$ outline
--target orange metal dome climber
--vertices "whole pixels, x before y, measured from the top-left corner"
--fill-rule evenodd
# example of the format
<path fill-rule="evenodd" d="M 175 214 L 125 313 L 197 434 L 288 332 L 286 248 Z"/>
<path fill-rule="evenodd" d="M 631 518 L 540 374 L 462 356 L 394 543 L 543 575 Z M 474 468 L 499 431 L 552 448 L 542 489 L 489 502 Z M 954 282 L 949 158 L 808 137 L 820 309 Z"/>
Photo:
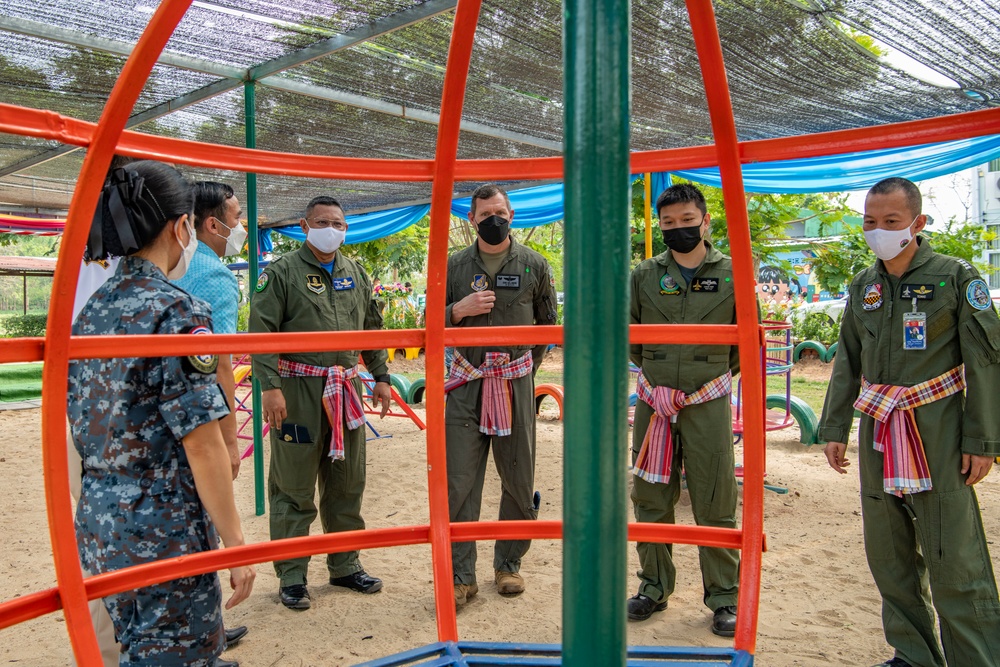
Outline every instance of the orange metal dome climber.
<path fill-rule="evenodd" d="M 756 320 L 748 222 L 743 197 L 741 162 L 812 156 L 947 140 L 1000 132 L 1000 108 L 880 127 L 753 142 L 738 142 L 711 1 L 687 0 L 716 142 L 714 146 L 645 152 L 628 156 L 628 3 L 623 0 L 566 1 L 566 112 L 565 173 L 562 159 L 456 160 L 465 84 L 481 0 L 458 1 L 441 106 L 441 121 L 435 160 L 375 160 L 270 153 L 122 132 L 151 69 L 192 0 L 162 1 L 124 68 L 97 126 L 46 112 L 0 104 L 0 130 L 88 147 L 69 215 L 54 284 L 47 338 L 0 341 L 0 362 L 44 359 L 43 422 L 45 489 L 58 587 L 0 603 L 0 628 L 63 608 L 74 651 L 82 665 L 100 664 L 86 601 L 134 587 L 234 566 L 331 551 L 431 543 L 439 643 L 410 657 L 441 656 L 434 664 L 476 664 L 475 655 L 494 650 L 522 664 L 554 664 L 560 647 L 539 648 L 528 658 L 515 647 L 459 643 L 452 593 L 451 542 L 501 537 L 565 539 L 563 663 L 577 665 L 625 665 L 625 539 L 663 541 L 742 549 L 738 626 L 733 649 L 636 649 L 633 656 L 682 664 L 709 658 L 720 664 L 753 664 L 763 548 L 763 377 L 758 363 L 743 364 L 746 444 L 743 524 L 740 530 L 624 523 L 624 484 L 614 456 L 606 455 L 609 442 L 622 451 L 627 342 L 738 344 L 742 359 L 757 360 L 763 333 Z M 425 330 L 286 334 L 220 335 L 194 342 L 188 336 L 70 337 L 70 306 L 90 219 L 113 152 L 248 172 L 354 179 L 433 181 L 427 307 L 429 312 L 443 313 L 449 207 L 454 181 L 564 178 L 567 184 L 567 328 L 444 329 L 443 318 L 430 318 Z M 243 351 L 254 353 L 392 347 L 426 348 L 430 524 L 314 536 L 201 553 L 83 579 L 77 552 L 66 477 L 65 402 L 68 360 L 98 356 L 154 356 Z M 564 525 L 555 521 L 449 524 L 445 472 L 443 404 L 444 345 L 484 345 L 513 336 L 528 344 L 560 342 L 578 363 L 567 366 L 566 439 L 574 442 L 573 460 L 566 469 L 566 506 L 574 506 Z M 625 316 L 627 258 L 623 252 L 605 266 L 609 285 L 584 292 L 583 273 L 605 244 L 625 241 L 625 174 L 716 165 L 721 169 L 733 256 L 738 326 L 650 325 L 627 327 Z M 585 605 L 578 582 L 584 565 L 614 573 L 603 588 L 588 587 Z M 618 388 L 619 405 L 601 405 Z M 406 664 L 399 656 L 370 664 Z"/>

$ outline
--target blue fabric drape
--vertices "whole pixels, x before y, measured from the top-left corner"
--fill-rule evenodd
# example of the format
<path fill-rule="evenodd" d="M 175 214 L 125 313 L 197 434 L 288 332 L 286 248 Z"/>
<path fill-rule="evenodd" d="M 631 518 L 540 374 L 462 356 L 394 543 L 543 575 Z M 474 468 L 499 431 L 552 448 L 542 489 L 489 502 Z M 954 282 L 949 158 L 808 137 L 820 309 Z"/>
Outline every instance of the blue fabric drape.
<path fill-rule="evenodd" d="M 1000 157 L 1000 134 L 948 142 L 793 160 L 756 163 L 743 166 L 744 185 L 748 192 L 771 193 L 806 193 L 856 190 L 867 188 L 883 178 L 898 176 L 917 181 L 953 173 Z M 552 223 L 563 218 L 563 185 L 558 183 L 511 191 L 509 195 L 515 215 L 512 227 L 525 228 Z M 430 210 L 427 204 L 346 217 L 350 225 L 346 243 L 360 243 L 397 233 L 420 220 Z M 721 183 L 718 168 L 672 171 L 675 176 L 718 187 Z M 652 195 L 654 200 L 670 183 L 670 173 L 653 173 L 652 178 Z M 466 218 L 470 209 L 470 197 L 452 201 L 453 215 Z M 301 241 L 305 236 L 297 225 L 272 230 Z M 268 229 L 260 232 L 260 247 L 265 253 L 273 249 Z"/>
<path fill-rule="evenodd" d="M 988 162 L 1000 155 L 1000 134 L 982 137 L 910 147 L 877 150 L 830 156 L 743 165 L 744 188 L 749 192 L 770 193 L 801 193 L 846 191 L 865 189 L 885 178 L 896 176 L 918 181 L 945 175 Z M 716 187 L 722 186 L 718 168 L 673 171 L 678 176 Z"/>

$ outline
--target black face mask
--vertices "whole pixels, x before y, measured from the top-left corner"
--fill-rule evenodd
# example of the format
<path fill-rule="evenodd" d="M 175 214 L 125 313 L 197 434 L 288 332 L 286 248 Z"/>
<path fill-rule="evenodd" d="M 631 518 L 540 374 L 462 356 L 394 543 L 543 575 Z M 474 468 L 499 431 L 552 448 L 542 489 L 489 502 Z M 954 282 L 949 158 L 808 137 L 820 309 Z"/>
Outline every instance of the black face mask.
<path fill-rule="evenodd" d="M 493 245 L 499 245 L 508 237 L 510 221 L 494 214 L 478 223 L 478 234 L 481 239 L 488 244 Z"/>
<path fill-rule="evenodd" d="M 701 224 L 685 227 L 678 227 L 662 230 L 664 242 L 668 248 L 681 254 L 687 254 L 696 248 L 701 241 L 702 235 Z"/>

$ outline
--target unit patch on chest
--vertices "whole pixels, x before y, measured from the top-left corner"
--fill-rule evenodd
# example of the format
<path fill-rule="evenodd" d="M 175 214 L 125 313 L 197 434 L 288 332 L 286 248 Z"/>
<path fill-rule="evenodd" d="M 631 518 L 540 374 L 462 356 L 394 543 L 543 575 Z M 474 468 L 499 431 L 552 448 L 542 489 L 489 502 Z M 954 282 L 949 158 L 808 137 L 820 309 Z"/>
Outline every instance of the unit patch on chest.
<path fill-rule="evenodd" d="M 471 288 L 477 292 L 484 291 L 489 289 L 489 281 L 486 274 L 475 274 L 471 283 Z"/>
<path fill-rule="evenodd" d="M 902 284 L 901 296 L 905 299 L 933 300 L 934 296 L 934 284 Z"/>
<path fill-rule="evenodd" d="M 708 277 L 703 277 L 701 278 L 694 278 L 691 282 L 690 289 L 695 292 L 718 292 L 719 282 L 718 278 Z"/>
<path fill-rule="evenodd" d="M 336 291 L 340 291 L 354 289 L 355 285 L 353 277 L 344 277 L 340 278 L 333 278 L 333 286 Z"/>
<path fill-rule="evenodd" d="M 495 276 L 496 288 L 516 289 L 520 289 L 520 280 L 521 276 L 516 274 L 498 274 Z"/>
<path fill-rule="evenodd" d="M 321 276 L 317 274 L 308 274 L 306 277 L 307 288 L 312 292 L 319 294 L 325 293 L 326 286 L 323 282 Z"/>
<path fill-rule="evenodd" d="M 868 311 L 872 311 L 881 307 L 883 301 L 882 290 L 882 285 L 879 283 L 865 285 L 863 292 L 862 303 L 863 310 Z"/>
<path fill-rule="evenodd" d="M 680 293 L 680 287 L 673 278 L 673 277 L 668 274 L 664 274 L 659 281 L 661 295 L 676 295 Z"/>

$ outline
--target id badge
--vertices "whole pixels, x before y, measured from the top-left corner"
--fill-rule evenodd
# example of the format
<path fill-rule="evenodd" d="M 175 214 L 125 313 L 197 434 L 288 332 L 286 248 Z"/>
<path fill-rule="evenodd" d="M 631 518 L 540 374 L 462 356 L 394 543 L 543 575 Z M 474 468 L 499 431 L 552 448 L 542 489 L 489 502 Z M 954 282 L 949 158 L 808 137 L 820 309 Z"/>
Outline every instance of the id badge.
<path fill-rule="evenodd" d="M 904 350 L 923 350 L 927 348 L 926 329 L 926 313 L 920 312 L 911 312 L 905 314 L 903 322 L 904 330 Z"/>

